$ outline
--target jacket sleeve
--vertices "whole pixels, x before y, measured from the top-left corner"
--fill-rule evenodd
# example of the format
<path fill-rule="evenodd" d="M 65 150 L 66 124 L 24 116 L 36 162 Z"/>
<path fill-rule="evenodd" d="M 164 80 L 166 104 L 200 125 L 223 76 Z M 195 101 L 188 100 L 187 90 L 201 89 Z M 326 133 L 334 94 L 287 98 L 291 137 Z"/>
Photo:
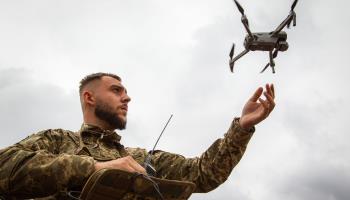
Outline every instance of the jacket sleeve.
<path fill-rule="evenodd" d="M 62 139 L 62 134 L 55 133 L 51 130 L 47 130 L 31 136 L 14 145 L 0 151 L 0 194 L 2 195 L 20 198 L 28 198 L 48 196 L 66 188 L 81 186 L 94 171 L 94 161 L 92 157 L 63 154 L 60 154 L 59 150 Z"/>
<path fill-rule="evenodd" d="M 238 117 L 232 123 L 232 124 L 228 131 L 223 138 L 216 140 L 200 157 L 190 158 L 186 158 L 180 155 L 161 151 L 155 151 L 153 158 L 153 163 L 157 171 L 157 176 L 162 178 L 192 182 L 196 184 L 196 188 L 195 192 L 209 192 L 217 187 L 227 179 L 233 169 L 241 159 L 248 143 L 255 130 L 254 128 L 248 131 L 241 129 L 238 123 Z"/>

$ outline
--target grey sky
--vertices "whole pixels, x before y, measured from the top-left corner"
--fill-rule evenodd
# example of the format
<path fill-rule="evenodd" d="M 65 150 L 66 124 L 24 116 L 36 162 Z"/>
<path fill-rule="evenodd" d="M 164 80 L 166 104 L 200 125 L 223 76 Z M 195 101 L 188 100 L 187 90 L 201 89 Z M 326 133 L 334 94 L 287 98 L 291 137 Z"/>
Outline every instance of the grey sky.
<path fill-rule="evenodd" d="M 0 137 L 0 148 L 13 144 L 31 133 L 49 128 L 79 129 L 82 121 L 77 89 L 79 80 L 89 73 L 100 71 L 112 72 L 120 75 L 132 98 L 128 119 L 128 128 L 121 132 L 124 145 L 151 148 L 168 117 L 173 113 L 174 117 L 159 145 L 160 149 L 190 156 L 198 156 L 217 138 L 222 136 L 227 129 L 233 117 L 240 115 L 241 108 L 257 87 L 269 82 L 275 83 L 277 95 L 275 111 L 268 119 L 257 126 L 257 130 L 249 145 L 246 153 L 227 181 L 216 190 L 208 194 L 194 194 L 190 199 L 240 199 L 244 200 L 277 199 L 297 200 L 304 199 L 337 200 L 350 199 L 350 194 L 347 189 L 350 179 L 349 138 L 347 128 L 350 109 L 348 105 L 349 93 L 346 88 L 349 84 L 349 27 L 347 22 L 350 18 L 349 3 L 344 0 L 332 1 L 318 0 L 299 1 L 296 8 L 297 26 L 287 30 L 290 49 L 279 54 L 276 60 L 276 74 L 272 74 L 269 68 L 264 74 L 258 74 L 268 60 L 267 53 L 251 52 L 236 63 L 234 75 L 229 72 L 228 55 L 232 42 L 236 42 L 236 52 L 242 51 L 245 32 L 238 11 L 231 0 L 219 1 L 198 0 L 188 1 L 183 0 L 171 1 L 151 0 L 147 1 L 33 0 L 0 0 L 0 123 L 2 130 Z M 292 0 L 241 1 L 249 20 L 252 31 L 271 31 L 288 15 Z"/>

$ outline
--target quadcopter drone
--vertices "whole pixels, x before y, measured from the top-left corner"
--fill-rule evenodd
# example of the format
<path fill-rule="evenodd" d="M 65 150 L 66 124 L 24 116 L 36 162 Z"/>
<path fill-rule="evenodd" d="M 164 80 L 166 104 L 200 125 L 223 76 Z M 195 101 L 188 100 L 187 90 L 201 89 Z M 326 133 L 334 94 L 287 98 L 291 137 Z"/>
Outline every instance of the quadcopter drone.
<path fill-rule="evenodd" d="M 252 33 L 249 28 L 248 20 L 241 5 L 235 0 L 234 1 L 242 16 L 241 20 L 248 34 L 245 38 L 244 43 L 245 50 L 240 53 L 240 54 L 233 58 L 235 45 L 234 43 L 229 55 L 230 57 L 230 61 L 229 63 L 231 72 L 233 72 L 234 63 L 239 59 L 250 51 L 269 51 L 269 62 L 263 69 L 260 73 L 264 72 L 269 66 L 272 68 L 272 72 L 275 73 L 275 64 L 274 60 L 277 56 L 279 51 L 286 51 L 288 48 L 288 44 L 286 41 L 287 37 L 287 33 L 281 30 L 286 26 L 289 28 L 292 21 L 293 21 L 293 26 L 296 26 L 296 14 L 294 11 L 294 9 L 298 1 L 299 0 L 294 0 L 293 4 L 292 4 L 290 13 L 287 17 L 274 31 L 270 32 L 262 32 Z"/>

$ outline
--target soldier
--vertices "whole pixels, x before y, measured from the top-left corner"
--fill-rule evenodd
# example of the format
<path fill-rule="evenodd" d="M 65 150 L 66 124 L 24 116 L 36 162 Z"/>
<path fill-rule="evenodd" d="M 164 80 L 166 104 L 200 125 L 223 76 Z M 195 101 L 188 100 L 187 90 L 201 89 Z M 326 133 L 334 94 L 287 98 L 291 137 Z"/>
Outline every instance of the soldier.
<path fill-rule="evenodd" d="M 148 153 L 145 149 L 124 147 L 120 142 L 121 138 L 115 131 L 117 129 L 121 130 L 125 128 L 127 120 L 128 104 L 131 100 L 119 76 L 108 73 L 95 73 L 87 76 L 81 80 L 79 90 L 84 122 L 78 132 L 74 132 L 60 129 L 53 129 L 45 130 L 30 136 L 16 144 L 0 151 L 0 196 L 6 199 L 25 199 L 29 198 L 42 199 L 67 199 L 67 190 L 80 190 L 91 174 L 100 169 L 107 168 L 119 169 L 130 172 L 146 173 L 142 166 Z M 216 188 L 227 179 L 235 165 L 239 162 L 251 137 L 255 130 L 254 126 L 266 118 L 274 108 L 274 89 L 273 85 L 266 84 L 266 91 L 260 86 L 245 105 L 240 118 L 235 118 L 224 137 L 216 140 L 200 157 L 186 158 L 180 155 L 163 151 L 155 151 L 151 161 L 157 172 L 158 178 L 193 182 L 196 186 L 195 192 L 208 192 Z M 265 100 L 260 97 L 263 93 Z"/>

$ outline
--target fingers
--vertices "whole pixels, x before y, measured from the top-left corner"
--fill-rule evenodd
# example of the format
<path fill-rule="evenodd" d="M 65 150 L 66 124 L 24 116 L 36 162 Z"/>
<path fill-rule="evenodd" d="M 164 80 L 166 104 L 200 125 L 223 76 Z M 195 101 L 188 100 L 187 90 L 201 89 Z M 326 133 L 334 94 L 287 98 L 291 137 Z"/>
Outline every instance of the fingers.
<path fill-rule="evenodd" d="M 275 97 L 274 87 L 273 84 L 268 85 L 270 84 L 266 84 L 266 90 L 269 95 L 272 96 L 273 100 Z"/>
<path fill-rule="evenodd" d="M 127 157 L 120 158 L 118 159 L 105 162 L 98 162 L 95 164 L 95 168 L 96 170 L 104 168 L 107 168 L 118 169 L 134 173 L 135 172 L 141 173 L 143 174 L 147 174 L 145 169 L 130 156 L 125 156 Z"/>
<path fill-rule="evenodd" d="M 275 91 L 274 86 L 275 85 L 271 84 L 271 89 L 273 96 L 272 94 L 273 98 L 275 98 Z"/>
<path fill-rule="evenodd" d="M 263 91 L 263 88 L 261 87 L 259 87 L 255 92 L 251 98 L 250 97 L 249 101 L 256 102 L 259 98 L 261 95 Z"/>
<path fill-rule="evenodd" d="M 268 114 L 274 109 L 275 105 L 274 99 L 275 97 L 274 88 L 273 84 L 266 84 L 266 91 L 264 93 L 265 98 L 266 96 L 266 100 L 262 102 L 263 101 L 260 101 L 262 104 L 264 108 L 264 112 L 265 110 Z"/>
<path fill-rule="evenodd" d="M 274 109 L 275 105 L 275 100 L 274 102 L 275 96 L 275 92 L 274 85 L 272 84 L 270 84 L 268 88 L 268 94 L 265 95 L 269 102 L 271 106 L 270 108 L 270 112 Z"/>
<path fill-rule="evenodd" d="M 266 92 L 264 92 L 264 96 L 266 97 L 268 105 L 269 112 L 270 112 L 274 109 L 275 105 L 275 103 L 273 97 Z"/>
<path fill-rule="evenodd" d="M 147 174 L 146 173 L 145 169 L 130 156 L 126 156 L 128 157 L 119 158 L 125 160 L 125 164 L 127 167 L 129 172 L 138 172 L 143 174 Z"/>
<path fill-rule="evenodd" d="M 270 111 L 268 102 L 260 98 L 259 97 L 259 102 L 260 102 L 264 109 L 263 110 L 262 116 L 267 116 L 268 115 Z"/>
<path fill-rule="evenodd" d="M 135 170 L 135 172 L 143 173 L 141 174 L 147 174 L 145 169 L 130 156 L 126 156 L 130 159 L 130 163 L 131 167 Z"/>
<path fill-rule="evenodd" d="M 255 102 L 259 99 L 263 92 L 263 88 L 261 87 L 259 87 L 255 92 L 251 98 L 249 100 L 253 102 Z M 266 90 L 269 96 L 270 95 L 274 100 L 275 96 L 275 92 L 274 85 L 272 84 L 266 84 Z"/>

